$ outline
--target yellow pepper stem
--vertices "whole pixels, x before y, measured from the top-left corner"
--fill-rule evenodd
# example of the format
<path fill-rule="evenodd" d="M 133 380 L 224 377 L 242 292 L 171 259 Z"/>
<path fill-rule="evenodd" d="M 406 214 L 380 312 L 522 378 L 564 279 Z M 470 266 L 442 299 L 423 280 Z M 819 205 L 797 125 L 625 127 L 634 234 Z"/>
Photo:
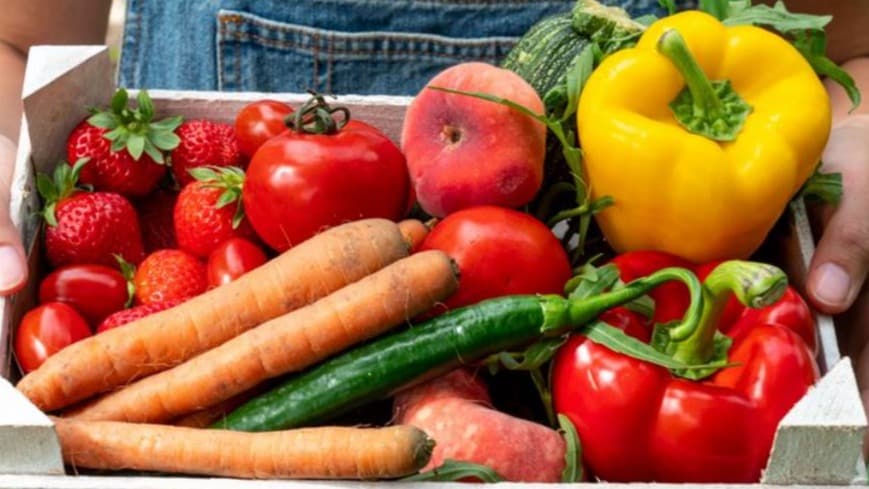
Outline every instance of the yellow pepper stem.
<path fill-rule="evenodd" d="M 677 120 L 689 131 L 719 141 L 731 141 L 736 138 L 752 108 L 735 92 L 728 81 L 710 81 L 691 53 L 684 39 L 676 29 L 669 29 L 658 39 L 657 50 L 669 59 L 681 74 L 687 86 L 670 105 Z"/>

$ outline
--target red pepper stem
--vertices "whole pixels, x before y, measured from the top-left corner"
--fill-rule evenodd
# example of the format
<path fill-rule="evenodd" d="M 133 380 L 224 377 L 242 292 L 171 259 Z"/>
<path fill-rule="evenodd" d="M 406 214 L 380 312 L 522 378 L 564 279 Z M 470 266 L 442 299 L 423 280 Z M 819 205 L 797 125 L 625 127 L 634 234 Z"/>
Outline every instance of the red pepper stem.
<path fill-rule="evenodd" d="M 682 321 L 671 329 L 671 335 L 678 338 L 689 337 L 695 330 L 700 322 L 703 308 L 702 285 L 694 273 L 689 270 L 682 268 L 671 267 L 660 270 L 651 275 L 634 280 L 618 288 L 606 293 L 578 300 L 569 301 L 563 328 L 568 330 L 578 325 L 583 325 L 591 321 L 605 311 L 639 298 L 663 283 L 674 280 L 682 282 L 688 287 L 691 298 L 691 302 Z"/>
<path fill-rule="evenodd" d="M 734 260 L 725 262 L 717 266 L 707 277 L 702 284 L 703 306 L 699 325 L 688 338 L 674 343 L 671 352 L 672 357 L 688 365 L 698 365 L 710 363 L 715 354 L 715 336 L 718 329 L 720 317 L 732 293 L 743 305 L 753 308 L 765 307 L 774 303 L 782 297 L 787 287 L 787 277 L 783 271 L 771 265 L 746 261 Z"/>

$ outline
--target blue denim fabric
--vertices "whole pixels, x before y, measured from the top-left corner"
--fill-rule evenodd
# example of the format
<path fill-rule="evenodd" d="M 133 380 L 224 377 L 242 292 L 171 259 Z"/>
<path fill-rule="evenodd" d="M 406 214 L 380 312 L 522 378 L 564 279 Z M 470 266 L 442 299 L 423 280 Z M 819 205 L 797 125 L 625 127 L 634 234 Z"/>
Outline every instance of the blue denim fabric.
<path fill-rule="evenodd" d="M 274 92 L 299 92 L 309 88 L 328 93 L 387 94 L 414 94 L 438 71 L 458 62 L 476 60 L 497 63 L 505 56 L 521 34 L 542 17 L 569 10 L 576 0 L 180 0 L 129 0 L 119 74 L 119 85 L 130 87 Z M 656 0 L 604 0 L 627 8 L 633 15 L 660 13 Z"/>

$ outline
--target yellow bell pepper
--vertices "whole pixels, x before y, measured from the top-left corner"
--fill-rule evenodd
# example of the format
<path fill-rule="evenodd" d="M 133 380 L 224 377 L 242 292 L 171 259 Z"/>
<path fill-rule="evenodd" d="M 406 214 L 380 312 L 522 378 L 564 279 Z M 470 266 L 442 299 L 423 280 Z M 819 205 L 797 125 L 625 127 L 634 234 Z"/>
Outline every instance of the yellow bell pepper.
<path fill-rule="evenodd" d="M 578 132 L 584 155 L 583 165 L 594 198 L 610 195 L 615 203 L 595 216 L 606 238 L 618 252 L 641 249 L 667 251 L 699 263 L 722 259 L 745 258 L 758 248 L 791 199 L 816 168 L 830 132 L 831 110 L 828 95 L 811 66 L 785 39 L 760 28 L 748 26 L 728 27 L 706 13 L 691 11 L 669 16 L 652 24 L 634 48 L 622 50 L 605 59 L 591 75 L 581 95 L 577 114 Z"/>

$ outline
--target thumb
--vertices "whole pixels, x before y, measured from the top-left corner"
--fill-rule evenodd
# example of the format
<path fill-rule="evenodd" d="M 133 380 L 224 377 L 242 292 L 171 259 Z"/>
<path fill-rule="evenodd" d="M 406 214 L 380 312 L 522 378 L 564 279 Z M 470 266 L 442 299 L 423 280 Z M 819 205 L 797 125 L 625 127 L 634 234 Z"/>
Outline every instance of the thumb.
<path fill-rule="evenodd" d="M 11 294 L 22 288 L 26 281 L 27 275 L 26 257 L 21 242 L 20 234 L 12 223 L 9 213 L 10 195 L 10 189 L 15 158 L 15 145 L 7 138 L 0 135 L 0 296 Z"/>
<path fill-rule="evenodd" d="M 806 286 L 809 297 L 817 308 L 828 314 L 838 314 L 848 309 L 860 292 L 869 270 L 869 170 L 869 117 L 852 117 L 834 129 L 824 155 L 826 171 L 842 173 L 843 191 L 842 201 L 827 222 L 811 264 Z"/>

